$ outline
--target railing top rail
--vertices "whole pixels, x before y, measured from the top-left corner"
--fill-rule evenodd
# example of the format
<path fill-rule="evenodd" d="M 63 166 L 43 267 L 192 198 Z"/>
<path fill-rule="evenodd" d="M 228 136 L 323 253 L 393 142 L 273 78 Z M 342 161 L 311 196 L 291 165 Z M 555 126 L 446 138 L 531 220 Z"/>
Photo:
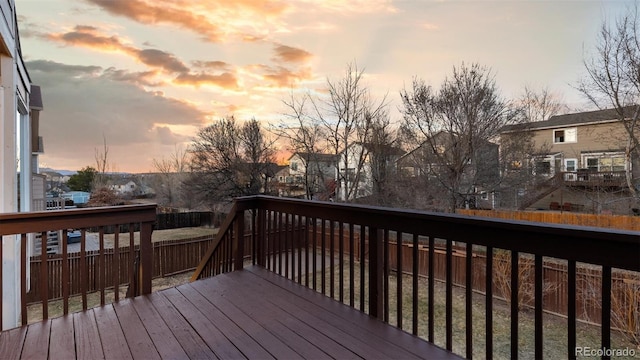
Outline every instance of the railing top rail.
<path fill-rule="evenodd" d="M 105 207 L 30 212 L 14 213 L 0 213 L 0 236 L 33 232 L 37 232 L 70 228 L 82 228 L 98 226 L 103 226 L 142 222 L 154 222 L 156 219 L 156 204 L 145 204 L 143 205 L 132 205 Z"/>
<path fill-rule="evenodd" d="M 256 208 L 283 212 L 373 227 L 442 238 L 465 242 L 470 241 L 475 244 L 573 260 L 640 271 L 640 232 L 634 231 L 559 224 L 540 223 L 514 220 L 474 217 L 465 215 L 433 213 L 414 210 L 396 209 L 372 206 L 282 198 L 265 196 L 253 196 L 236 199 L 236 203 L 243 208 Z"/>

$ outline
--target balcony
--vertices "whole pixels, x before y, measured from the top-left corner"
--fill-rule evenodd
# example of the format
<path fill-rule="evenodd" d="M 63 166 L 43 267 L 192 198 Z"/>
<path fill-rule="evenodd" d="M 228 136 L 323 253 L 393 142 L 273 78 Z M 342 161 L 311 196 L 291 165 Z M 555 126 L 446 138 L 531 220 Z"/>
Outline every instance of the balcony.
<path fill-rule="evenodd" d="M 141 296 L 5 332 L 0 335 L 0 358 L 57 355 L 68 357 L 128 357 L 311 358 L 328 357 L 441 358 L 472 357 L 548 358 L 545 347 L 559 339 L 545 339 L 552 299 L 564 299 L 566 349 L 560 357 L 575 358 L 577 346 L 612 349 L 612 336 L 622 330 L 615 317 L 618 306 L 638 306 L 634 299 L 629 303 L 618 295 L 620 286 L 634 286 L 640 270 L 640 233 L 636 232 L 476 218 L 373 207 L 256 196 L 237 199 L 209 250 L 194 273 L 191 283 L 149 295 L 150 280 L 144 276 L 147 263 L 145 252 L 148 245 L 140 245 L 140 262 Z M 46 231 L 49 227 L 19 219 L 20 215 L 0 215 L 0 231 L 5 234 Z M 587 309 L 593 312 L 590 322 L 600 323 L 597 343 L 586 344 L 577 330 Z M 495 337 L 497 312 L 508 311 L 507 353 L 498 353 L 506 339 Z M 531 317 L 534 343 L 530 352 L 524 353 L 521 344 L 525 334 L 520 324 Z M 580 295 L 585 276 L 595 275 L 596 281 L 589 299 Z M 73 224 L 81 229 L 109 225 L 99 215 L 90 221 Z M 64 230 L 72 217 L 55 224 Z M 8 232 L 4 224 L 17 221 Z M 547 291 L 550 284 L 557 284 L 552 292 Z M 558 268 L 564 275 L 552 276 Z M 505 291 L 500 282 L 515 291 Z M 154 220 L 140 219 L 144 225 Z"/>
<path fill-rule="evenodd" d="M 602 187 L 609 188 L 618 188 L 626 186 L 626 175 L 625 171 L 610 171 L 604 172 L 592 171 L 588 169 L 578 169 L 578 171 L 572 172 L 563 172 L 562 176 L 565 185 L 572 186 L 590 188 Z"/>

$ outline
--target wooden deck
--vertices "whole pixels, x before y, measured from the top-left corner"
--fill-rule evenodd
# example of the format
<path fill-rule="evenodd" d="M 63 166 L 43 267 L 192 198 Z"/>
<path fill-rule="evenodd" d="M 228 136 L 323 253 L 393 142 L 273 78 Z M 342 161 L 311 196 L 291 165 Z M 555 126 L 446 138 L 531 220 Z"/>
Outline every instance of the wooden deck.
<path fill-rule="evenodd" d="M 259 267 L 250 267 L 242 271 L 233 272 L 113 304 L 3 332 L 0 336 L 0 359 L 69 359 L 74 358 L 105 359 L 184 359 L 234 359 L 238 358 L 261 359 L 325 359 L 329 358 L 348 359 L 362 358 L 369 359 L 458 359 L 458 357 L 423 340 L 406 333 Z"/>

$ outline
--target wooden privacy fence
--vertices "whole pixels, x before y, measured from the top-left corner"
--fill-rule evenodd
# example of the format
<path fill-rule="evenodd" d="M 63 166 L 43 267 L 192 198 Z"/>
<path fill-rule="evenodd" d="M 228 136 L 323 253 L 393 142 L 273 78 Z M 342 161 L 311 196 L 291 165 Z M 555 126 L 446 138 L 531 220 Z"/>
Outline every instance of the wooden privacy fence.
<path fill-rule="evenodd" d="M 471 210 L 461 209 L 457 210 L 458 214 L 512 220 L 516 220 L 562 224 L 584 226 L 591 226 L 615 229 L 640 231 L 640 217 L 636 216 L 593 214 L 572 213 L 566 212 L 561 213 L 557 212 L 537 211 L 538 212 L 522 211 L 477 210 Z"/>
<path fill-rule="evenodd" d="M 595 324 L 600 324 L 601 310 L 600 292 L 602 280 L 602 274 L 601 269 L 594 267 L 584 267 L 578 266 L 576 275 L 577 313 L 578 319 Z M 566 317 L 568 305 L 567 296 L 568 290 L 566 262 L 562 262 L 552 259 L 548 259 L 543 262 L 543 282 L 545 286 L 543 305 L 545 311 Z M 640 290 L 640 276 L 636 273 L 614 270 L 612 277 L 612 299 L 616 300 L 620 308 L 632 307 L 633 298 L 628 296 L 628 290 Z M 520 273 L 519 280 L 520 303 L 522 307 L 533 307 L 534 268 L 532 260 L 522 254 L 519 264 Z M 493 293 L 496 298 L 509 299 L 510 295 L 508 287 L 500 285 L 501 277 L 508 282 L 511 270 L 510 261 L 510 254 L 502 253 L 498 250 L 494 255 L 494 272 Z M 474 291 L 484 294 L 486 281 L 486 255 L 483 249 L 479 251 L 474 251 L 472 267 L 472 286 Z M 465 287 L 466 279 L 466 252 L 463 248 L 453 250 L 452 278 L 454 286 Z M 446 253 L 444 249 L 437 249 L 434 254 L 434 278 L 439 281 L 446 281 Z M 429 251 L 427 246 L 420 246 L 418 254 L 418 267 L 420 275 L 427 276 L 428 272 Z M 413 245 L 405 243 L 402 247 L 402 268 L 403 272 L 409 273 L 413 266 L 412 255 Z M 389 265 L 391 269 L 397 270 L 397 247 L 395 243 L 390 243 L 389 250 Z M 636 302 L 635 306 L 640 307 Z"/>
<path fill-rule="evenodd" d="M 196 267 L 213 240 L 213 236 L 205 236 L 196 238 L 177 240 L 170 240 L 153 243 L 153 260 L 152 277 L 157 278 L 176 274 L 191 271 Z M 85 267 L 87 274 L 85 288 L 87 292 L 94 292 L 101 289 L 100 283 L 104 273 L 105 284 L 109 284 L 104 288 L 112 288 L 116 281 L 122 285 L 128 284 L 131 278 L 131 253 L 129 247 L 120 247 L 116 253 L 114 248 L 104 249 L 105 259 L 102 268 L 99 259 L 100 251 L 87 251 Z M 49 300 L 59 299 L 63 297 L 62 288 L 62 282 L 63 254 L 47 256 L 48 290 Z M 41 256 L 33 256 L 30 261 L 30 289 L 26 297 L 27 304 L 41 302 L 41 290 L 38 285 L 41 278 Z M 81 271 L 82 267 L 80 253 L 72 253 L 67 256 L 70 278 L 68 282 L 70 295 L 76 295 L 82 292 Z M 138 253 L 139 247 L 135 245 L 134 254 Z"/>
<path fill-rule="evenodd" d="M 170 229 L 187 227 L 214 226 L 214 216 L 213 212 L 179 212 L 177 213 L 158 213 L 156 223 L 154 229 L 157 230 Z"/>

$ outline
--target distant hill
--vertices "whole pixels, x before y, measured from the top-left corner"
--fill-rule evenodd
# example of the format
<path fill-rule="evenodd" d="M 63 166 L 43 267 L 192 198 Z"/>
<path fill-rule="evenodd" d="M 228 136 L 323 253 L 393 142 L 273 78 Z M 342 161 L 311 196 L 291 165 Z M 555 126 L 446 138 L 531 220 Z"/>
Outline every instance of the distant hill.
<path fill-rule="evenodd" d="M 64 176 L 69 176 L 77 174 L 77 171 L 67 170 L 59 170 L 50 168 L 42 167 L 39 169 L 41 173 L 44 172 L 55 172 L 60 174 Z"/>
<path fill-rule="evenodd" d="M 60 174 L 64 176 L 69 176 L 77 174 L 77 171 L 73 170 L 61 170 L 44 167 L 40 167 L 40 172 L 55 172 Z M 130 173 L 122 172 L 107 172 L 108 175 L 119 175 L 126 176 L 131 175 Z"/>

